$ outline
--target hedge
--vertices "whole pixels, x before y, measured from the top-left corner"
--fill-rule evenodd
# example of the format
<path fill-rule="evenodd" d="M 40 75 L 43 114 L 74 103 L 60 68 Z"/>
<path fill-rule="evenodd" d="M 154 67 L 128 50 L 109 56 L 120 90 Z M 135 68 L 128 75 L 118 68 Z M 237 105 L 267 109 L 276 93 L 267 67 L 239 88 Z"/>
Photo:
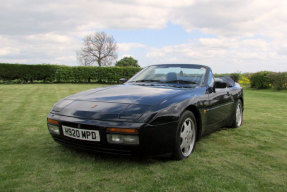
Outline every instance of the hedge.
<path fill-rule="evenodd" d="M 119 83 L 119 78 L 124 78 L 128 79 L 138 72 L 142 68 L 136 68 L 132 67 L 128 68 L 118 67 L 83 67 L 85 66 L 76 67 L 57 65 L 49 65 L 45 64 L 41 65 L 34 65 L 14 64 L 10 64 L 0 63 L 0 80 L 7 82 L 12 81 L 20 83 L 25 83 L 38 81 L 43 82 L 47 82 L 70 83 L 109 83 L 107 84 Z"/>
<path fill-rule="evenodd" d="M 21 82 L 27 83 L 28 81 L 32 82 L 37 80 L 41 80 L 44 82 L 49 81 L 53 81 L 54 77 L 55 77 L 55 73 L 57 69 L 56 66 L 52 65 L 33 65 L 13 64 L 0 64 L 0 79 L 5 81 L 10 80 L 18 80 Z"/>
<path fill-rule="evenodd" d="M 272 73 L 267 71 L 262 71 L 260 72 L 259 72 L 252 74 L 250 80 L 250 84 L 251 88 L 263 89 L 270 88 L 271 86 L 271 82 L 269 77 L 269 73 L 270 74 Z"/>
<path fill-rule="evenodd" d="M 136 73 L 141 70 L 141 68 L 127 67 L 91 67 L 77 66 L 73 67 L 69 66 L 41 64 L 37 65 L 11 64 L 0 63 L 0 82 L 29 83 L 38 82 L 65 83 L 105 83 L 110 84 L 119 83 L 119 78 L 124 78 L 128 79 Z M 287 89 L 287 72 L 279 72 L 279 73 L 264 71 L 251 74 L 230 73 L 232 74 L 215 74 L 215 76 L 230 76 L 234 81 L 248 84 L 250 79 L 250 86 L 257 89 L 268 88 L 272 87 L 278 89 Z"/>
<path fill-rule="evenodd" d="M 287 89 L 287 72 L 278 72 L 260 71 L 262 72 L 252 73 L 248 73 L 242 74 L 238 73 L 222 74 L 215 74 L 215 77 L 227 76 L 231 77 L 234 81 L 246 86 L 250 85 L 251 88 L 261 89 L 272 88 L 270 87 L 275 88 L 279 90 L 282 89 Z"/>
<path fill-rule="evenodd" d="M 240 75 L 240 80 L 239 81 L 240 85 L 249 86 L 250 86 L 250 78 L 251 74 L 247 73 L 243 74 Z"/>
<path fill-rule="evenodd" d="M 280 72 L 278 73 L 270 73 L 269 75 L 270 81 L 272 85 L 272 87 L 273 87 L 279 90 L 282 89 L 287 89 L 287 72 Z"/>
<path fill-rule="evenodd" d="M 278 89 L 278 90 L 283 89 L 287 89 L 287 72 L 276 72 L 262 71 L 260 72 L 259 72 L 251 74 L 250 80 L 250 84 L 252 88 L 263 89 L 269 88 L 272 87 Z"/>

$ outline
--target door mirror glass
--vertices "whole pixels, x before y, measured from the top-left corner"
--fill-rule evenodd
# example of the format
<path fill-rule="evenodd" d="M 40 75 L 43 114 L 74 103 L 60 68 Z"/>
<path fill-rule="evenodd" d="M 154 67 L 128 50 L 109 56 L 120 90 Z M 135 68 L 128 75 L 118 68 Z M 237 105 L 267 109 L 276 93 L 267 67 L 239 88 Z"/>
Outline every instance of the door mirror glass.
<path fill-rule="evenodd" d="M 125 83 L 127 80 L 128 79 L 122 78 L 119 80 L 121 84 Z"/>
<path fill-rule="evenodd" d="M 208 87 L 207 89 L 207 93 L 211 93 L 215 92 L 215 87 L 214 86 L 212 87 Z"/>
<path fill-rule="evenodd" d="M 215 81 L 215 85 L 214 83 L 216 89 L 217 88 L 222 88 L 220 89 L 225 88 L 227 87 L 227 84 L 224 82 L 222 81 Z"/>

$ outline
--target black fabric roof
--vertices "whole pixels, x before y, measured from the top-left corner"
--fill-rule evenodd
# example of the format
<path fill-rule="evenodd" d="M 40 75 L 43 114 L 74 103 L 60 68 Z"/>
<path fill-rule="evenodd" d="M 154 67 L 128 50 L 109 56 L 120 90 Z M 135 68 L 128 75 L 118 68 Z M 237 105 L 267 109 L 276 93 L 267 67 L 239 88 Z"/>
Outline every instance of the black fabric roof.
<path fill-rule="evenodd" d="M 224 77 L 217 77 L 227 83 L 227 85 L 228 87 L 235 86 L 235 82 L 231 77 L 227 76 L 222 76 Z"/>

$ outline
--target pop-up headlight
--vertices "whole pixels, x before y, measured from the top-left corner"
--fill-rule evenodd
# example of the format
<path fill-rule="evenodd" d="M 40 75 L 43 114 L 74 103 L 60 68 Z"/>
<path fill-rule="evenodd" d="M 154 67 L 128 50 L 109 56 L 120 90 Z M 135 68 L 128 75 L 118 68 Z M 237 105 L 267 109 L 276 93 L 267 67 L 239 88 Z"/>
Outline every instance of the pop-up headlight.
<path fill-rule="evenodd" d="M 63 100 L 62 100 L 58 102 L 53 106 L 52 110 L 55 111 L 60 111 L 65 107 L 73 102 L 73 100 L 69 100 L 65 99 Z"/>

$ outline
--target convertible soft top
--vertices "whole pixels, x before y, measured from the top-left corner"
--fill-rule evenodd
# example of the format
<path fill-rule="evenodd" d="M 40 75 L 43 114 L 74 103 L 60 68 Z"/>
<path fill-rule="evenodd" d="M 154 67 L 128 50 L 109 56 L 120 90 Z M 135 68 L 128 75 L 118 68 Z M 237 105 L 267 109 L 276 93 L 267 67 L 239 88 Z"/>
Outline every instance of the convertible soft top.
<path fill-rule="evenodd" d="M 220 81 L 222 81 L 226 83 L 228 87 L 232 87 L 235 86 L 235 82 L 231 77 L 227 76 L 223 76 L 223 77 L 214 78 Z"/>

